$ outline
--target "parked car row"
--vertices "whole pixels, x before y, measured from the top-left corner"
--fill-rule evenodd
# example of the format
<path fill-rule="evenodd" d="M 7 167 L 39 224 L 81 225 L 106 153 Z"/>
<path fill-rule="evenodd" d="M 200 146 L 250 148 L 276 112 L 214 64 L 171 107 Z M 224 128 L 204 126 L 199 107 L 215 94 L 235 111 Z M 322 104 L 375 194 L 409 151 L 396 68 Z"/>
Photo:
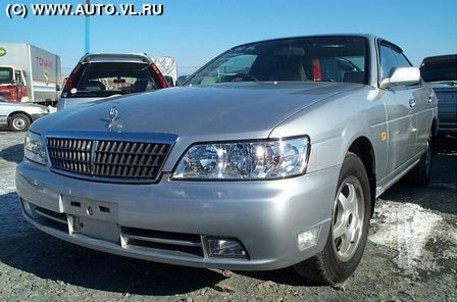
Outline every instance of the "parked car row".
<path fill-rule="evenodd" d="M 57 105 L 59 110 L 83 103 L 134 93 L 146 92 L 173 86 L 168 78 L 164 77 L 150 58 L 146 54 L 105 53 L 103 54 L 90 54 L 83 56 L 64 83 L 62 92 Z M 313 61 L 303 62 L 301 73 L 297 75 L 285 74 L 283 70 L 284 66 L 296 66 L 295 58 L 298 54 L 289 54 L 287 61 L 281 62 L 273 59 L 268 65 L 269 70 L 255 71 L 248 75 L 243 74 L 244 77 L 250 77 L 255 80 L 261 81 L 288 80 L 293 81 L 302 80 L 365 83 L 364 75 L 360 67 L 361 63 L 349 58 L 321 58 L 320 62 Z M 457 54 L 424 58 L 420 68 L 423 79 L 433 87 L 439 98 L 439 111 L 438 115 L 439 125 L 438 130 L 440 134 L 457 134 Z M 37 117 L 24 112 L 16 112 L 15 116 L 2 114 L 1 122 L 8 125 L 11 130 L 18 131 L 25 131 Z M 228 77 L 229 81 L 234 74 L 230 74 L 230 69 L 237 68 L 238 62 L 229 61 L 226 66 L 222 66 L 223 70 L 216 71 L 218 79 L 209 77 L 202 79 L 201 84 L 226 81 L 220 77 Z M 186 80 L 190 77 L 187 75 L 178 77 L 176 82 L 178 86 L 194 84 Z M 24 108 L 32 108 L 36 111 L 38 107 L 24 105 Z M 1 104 L 5 109 L 7 105 Z"/>
<path fill-rule="evenodd" d="M 434 90 L 437 95 L 439 100 L 438 107 L 438 113 L 439 125 L 438 130 L 440 134 L 457 134 L 457 54 L 452 55 L 448 55 L 429 57 L 424 59 L 420 67 L 423 80 L 427 82 Z"/>
<path fill-rule="evenodd" d="M 412 66 L 400 47 L 384 39 L 369 35 L 328 35 L 277 39 L 240 45 L 221 54 L 186 79 L 182 87 L 115 98 L 110 96 L 155 90 L 167 86 L 149 63 L 136 57 L 128 58 L 140 67 L 134 72 L 123 69 L 119 56 L 90 55 L 82 59 L 67 81 L 62 96 L 66 104 L 75 99 L 109 97 L 104 101 L 91 102 L 76 109 L 61 110 L 35 122 L 28 131 L 24 148 L 24 161 L 17 166 L 16 187 L 24 217 L 37 228 L 60 239 L 98 250 L 130 257 L 180 265 L 237 270 L 272 270 L 292 266 L 304 278 L 327 284 L 337 284 L 345 281 L 357 268 L 365 248 L 370 218 L 374 210 L 374 200 L 406 174 L 418 185 L 426 185 L 430 179 L 431 159 L 430 142 L 437 130 L 437 98 L 432 89 L 421 80 L 420 70 Z M 144 78 L 148 84 L 137 90 L 136 83 Z"/>

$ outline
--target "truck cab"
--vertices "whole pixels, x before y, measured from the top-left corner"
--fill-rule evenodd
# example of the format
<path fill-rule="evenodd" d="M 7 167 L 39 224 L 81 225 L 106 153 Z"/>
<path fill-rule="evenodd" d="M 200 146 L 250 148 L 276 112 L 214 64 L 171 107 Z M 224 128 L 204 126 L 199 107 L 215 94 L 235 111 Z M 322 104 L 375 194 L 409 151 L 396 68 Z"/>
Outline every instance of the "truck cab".
<path fill-rule="evenodd" d="M 0 68 L 0 96 L 10 101 L 19 102 L 25 102 L 29 101 L 26 82 L 25 77 L 25 73 L 23 70 L 15 68 L 14 66 L 2 65 Z"/>

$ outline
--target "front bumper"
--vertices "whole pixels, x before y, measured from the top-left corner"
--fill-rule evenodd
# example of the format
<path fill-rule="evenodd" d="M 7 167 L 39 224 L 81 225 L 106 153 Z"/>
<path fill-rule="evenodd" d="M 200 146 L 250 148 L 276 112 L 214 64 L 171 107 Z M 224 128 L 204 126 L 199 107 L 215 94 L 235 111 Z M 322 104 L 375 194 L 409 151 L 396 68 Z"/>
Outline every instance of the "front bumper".
<path fill-rule="evenodd" d="M 75 179 L 50 172 L 47 167 L 25 161 L 18 165 L 16 176 L 16 187 L 27 220 L 41 230 L 51 235 L 76 244 L 106 252 L 147 260 L 181 265 L 238 270 L 268 270 L 286 267 L 300 262 L 321 251 L 326 242 L 330 226 L 330 219 L 339 170 L 339 166 L 289 179 L 269 181 L 229 182 L 205 182 L 171 181 L 166 173 L 158 184 L 142 185 L 102 183 Z M 233 238 L 238 239 L 247 252 L 248 258 L 223 258 L 209 257 L 204 243 L 206 237 Z M 319 230 L 316 244 L 300 252 L 297 241 L 298 234 L 314 228 Z"/>

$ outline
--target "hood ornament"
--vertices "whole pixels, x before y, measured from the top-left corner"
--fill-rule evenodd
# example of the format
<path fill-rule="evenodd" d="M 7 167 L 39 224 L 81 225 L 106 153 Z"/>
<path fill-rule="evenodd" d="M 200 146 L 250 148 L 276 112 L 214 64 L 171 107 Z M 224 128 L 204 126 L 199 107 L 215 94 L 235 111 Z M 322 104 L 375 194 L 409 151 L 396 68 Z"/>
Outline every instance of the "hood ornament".
<path fill-rule="evenodd" d="M 117 110 L 116 106 L 114 106 L 110 108 L 109 113 L 110 121 L 107 126 L 109 131 L 110 131 L 116 128 L 120 130 L 123 126 L 122 125 L 117 123 L 117 122 L 119 119 L 120 118 L 118 108 Z"/>

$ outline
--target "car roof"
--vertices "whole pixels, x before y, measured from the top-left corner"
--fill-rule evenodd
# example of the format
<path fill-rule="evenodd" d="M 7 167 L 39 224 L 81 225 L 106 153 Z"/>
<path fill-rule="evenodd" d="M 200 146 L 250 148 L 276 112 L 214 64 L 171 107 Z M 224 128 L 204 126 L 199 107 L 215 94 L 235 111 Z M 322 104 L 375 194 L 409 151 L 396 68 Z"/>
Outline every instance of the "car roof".
<path fill-rule="evenodd" d="M 235 47 L 246 46 L 253 44 L 269 42 L 286 40 L 295 39 L 308 38 L 312 38 L 339 37 L 353 37 L 366 38 L 370 40 L 380 39 L 386 41 L 386 40 L 375 36 L 370 34 L 351 34 L 347 33 L 349 34 L 329 34 L 317 35 L 297 36 L 285 37 L 273 39 L 262 40 L 239 45 Z"/>
<path fill-rule="evenodd" d="M 447 54 L 449 55 L 444 55 L 432 56 L 424 58 L 421 65 L 432 63 L 437 63 L 452 62 L 457 62 L 457 54 Z"/>
<path fill-rule="evenodd" d="M 142 63 L 149 64 L 153 62 L 146 54 L 138 53 L 90 53 L 92 54 L 87 54 L 81 58 L 79 62 L 81 63 L 104 62 L 121 62 Z"/>

